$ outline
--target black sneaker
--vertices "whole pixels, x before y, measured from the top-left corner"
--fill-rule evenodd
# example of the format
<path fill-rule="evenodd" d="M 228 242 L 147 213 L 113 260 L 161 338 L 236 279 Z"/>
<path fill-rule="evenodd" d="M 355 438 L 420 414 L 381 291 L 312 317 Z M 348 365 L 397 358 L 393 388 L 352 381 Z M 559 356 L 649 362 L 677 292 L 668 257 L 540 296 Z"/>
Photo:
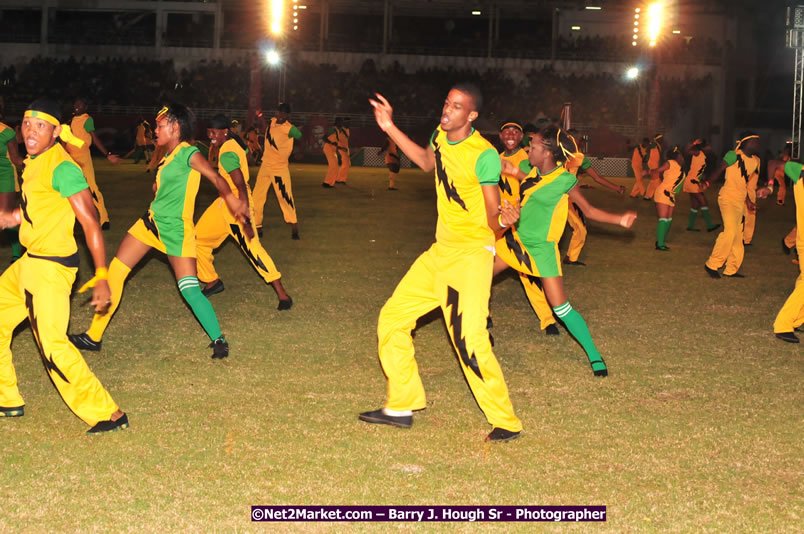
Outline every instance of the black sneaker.
<path fill-rule="evenodd" d="M 334 188 L 334 186 L 329 184 L 325 182 L 324 182 L 320 185 L 324 188 Z"/>
<path fill-rule="evenodd" d="M 562 262 L 562 263 L 566 265 L 584 266 L 587 265 L 583 262 L 577 260 L 575 261 L 570 260 L 569 257 L 565 257 Z"/>
<path fill-rule="evenodd" d="M 658 242 L 655 242 L 655 250 L 664 251 L 668 251 L 671 249 L 665 245 L 659 245 Z"/>
<path fill-rule="evenodd" d="M 300 240 L 300 237 L 298 232 L 292 232 L 291 240 Z"/>
<path fill-rule="evenodd" d="M 292 298 L 289 295 L 287 299 L 285 299 L 279 300 L 278 308 L 276 309 L 280 311 L 289 310 L 292 308 L 293 302 Z"/>
<path fill-rule="evenodd" d="M 608 377 L 608 371 L 604 360 L 601 357 L 601 360 L 593 361 L 595 362 L 590 362 L 593 372 L 594 376 L 599 377 Z"/>
<path fill-rule="evenodd" d="M 719 223 L 707 228 L 707 232 L 712 232 L 720 228 L 722 226 Z"/>
<path fill-rule="evenodd" d="M 743 242 L 745 243 L 743 243 L 744 247 L 748 247 L 752 246 L 752 243 L 748 242 L 750 243 Z"/>
<path fill-rule="evenodd" d="M 690 227 L 686 228 L 686 231 L 693 232 L 700 232 L 700 230 L 696 228 L 688 228 Z"/>
<path fill-rule="evenodd" d="M 775 333 L 775 337 L 786 342 L 790 343 L 794 343 L 796 344 L 800 342 L 798 337 L 792 332 L 784 332 L 780 333 Z"/>
<path fill-rule="evenodd" d="M 511 431 L 498 427 L 494 427 L 490 433 L 486 436 L 486 441 L 497 442 L 501 442 L 510 441 L 516 439 L 520 436 L 520 432 L 515 432 Z"/>
<path fill-rule="evenodd" d="M 83 333 L 79 334 L 69 334 L 68 338 L 73 345 L 80 350 L 83 350 L 96 352 L 101 351 L 102 341 L 94 341 L 89 337 L 87 333 Z"/>
<path fill-rule="evenodd" d="M 206 297 L 219 293 L 224 291 L 225 287 L 221 279 L 216 280 L 212 286 L 206 287 L 202 290 L 202 294 Z"/>
<path fill-rule="evenodd" d="M 126 414 L 123 414 L 120 418 L 115 421 L 108 420 L 99 422 L 86 432 L 89 435 L 97 435 L 103 433 L 112 432 L 125 429 L 129 427 L 128 419 Z"/>
<path fill-rule="evenodd" d="M 101 229 L 105 231 L 110 229 L 110 223 L 107 221 L 101 225 Z"/>
<path fill-rule="evenodd" d="M 725 272 L 722 276 L 729 278 L 745 278 L 745 275 L 742 274 L 738 272 L 733 273 L 735 274 L 725 274 Z"/>
<path fill-rule="evenodd" d="M 221 359 L 225 358 L 229 356 L 229 347 L 228 343 L 222 335 L 208 346 L 213 349 L 213 353 L 211 356 L 212 359 Z"/>
<path fill-rule="evenodd" d="M 783 238 L 781 241 L 782 249 L 783 253 L 787 255 L 788 255 L 791 253 L 792 247 L 788 247 L 785 243 L 785 241 Z"/>
<path fill-rule="evenodd" d="M 382 409 L 374 411 L 359 413 L 359 420 L 369 423 L 376 424 L 384 424 L 394 426 L 400 428 L 411 428 L 413 420 L 412 416 L 393 416 L 385 414 L 383 410 Z"/>
<path fill-rule="evenodd" d="M 556 324 L 554 323 L 549 325 L 545 328 L 545 332 L 547 336 L 557 336 L 561 333 L 560 332 Z"/>
<path fill-rule="evenodd" d="M 719 272 L 717 271 L 719 270 L 709 268 L 705 263 L 704 267 L 706 271 L 709 275 L 710 277 L 718 279 L 721 277 Z"/>
<path fill-rule="evenodd" d="M 0 417 L 20 417 L 24 415 L 24 406 L 17 407 L 0 407 Z"/>

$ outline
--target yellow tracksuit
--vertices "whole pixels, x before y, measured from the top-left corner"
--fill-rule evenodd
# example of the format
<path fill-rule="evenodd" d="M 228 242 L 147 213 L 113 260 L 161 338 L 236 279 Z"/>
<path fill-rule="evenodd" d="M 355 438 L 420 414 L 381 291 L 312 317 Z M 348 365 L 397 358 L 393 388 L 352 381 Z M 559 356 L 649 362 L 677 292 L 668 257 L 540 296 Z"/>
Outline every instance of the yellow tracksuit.
<path fill-rule="evenodd" d="M 760 160 L 757 156 L 748 156 L 739 149 L 726 153 L 723 159 L 728 165 L 725 172 L 725 183 L 717 196 L 723 222 L 723 230 L 718 236 L 711 254 L 706 263 L 707 267 L 716 270 L 725 265 L 724 275 L 732 275 L 738 271 L 742 263 L 744 255 L 742 224 L 743 215 L 746 210 L 745 201 L 747 194 L 747 183 L 753 173 L 759 168 Z"/>
<path fill-rule="evenodd" d="M 24 402 L 19 392 L 10 347 L 14 328 L 28 317 L 46 371 L 68 407 L 80 418 L 90 426 L 109 419 L 119 408 L 91 371 L 78 350 L 69 341 L 66 334 L 70 315 L 70 294 L 78 268 L 78 251 L 73 235 L 75 215 L 67 198 L 87 188 L 83 173 L 59 143 L 35 157 L 27 157 L 22 178 L 22 220 L 19 239 L 28 251 L 0 276 L 0 406 L 7 408 L 22 406 Z"/>
<path fill-rule="evenodd" d="M 257 227 L 262 227 L 263 213 L 269 187 L 273 187 L 285 222 L 289 224 L 297 223 L 296 208 L 292 192 L 291 176 L 289 170 L 288 161 L 293 149 L 294 139 L 301 137 L 301 133 L 288 121 L 280 124 L 273 117 L 266 131 L 263 158 L 256 180 L 253 192 L 254 203 L 253 207 L 254 215 L 254 221 Z"/>
<path fill-rule="evenodd" d="M 247 239 L 242 225 L 231 214 L 225 201 L 218 197 L 205 211 L 195 225 L 196 239 L 198 279 L 206 283 L 219 279 L 213 264 L 213 250 L 222 244 L 229 235 L 236 241 L 241 250 L 258 273 L 268 284 L 281 277 L 272 259 L 265 250 L 256 236 L 256 227 L 252 211 L 251 226 L 255 236 L 251 241 Z M 249 198 L 249 204 L 253 205 L 250 191 L 248 187 L 249 173 L 245 149 L 235 138 L 229 138 L 220 148 L 220 173 L 226 180 L 235 196 L 239 196 L 239 192 L 229 174 L 236 169 L 241 169 Z"/>
<path fill-rule="evenodd" d="M 92 195 L 95 206 L 99 214 L 99 223 L 104 224 L 109 222 L 108 213 L 106 209 L 103 196 L 97 185 L 91 155 L 90 148 L 92 141 L 91 132 L 95 131 L 94 122 L 89 114 L 85 113 L 72 119 L 70 127 L 74 135 L 84 141 L 84 145 L 80 148 L 69 143 L 65 145 L 66 150 L 72 158 L 79 166 L 84 174 Z"/>
<path fill-rule="evenodd" d="M 448 142 L 446 133 L 439 127 L 431 138 L 430 147 L 435 153 L 435 182 L 437 193 L 438 219 L 435 243 L 415 261 L 381 310 L 378 323 L 379 357 L 388 382 L 387 410 L 420 410 L 426 407 L 425 394 L 414 355 L 411 332 L 420 316 L 440 306 L 463 372 L 479 406 L 493 426 L 516 432 L 522 429 L 521 421 L 515 416 L 501 369 L 492 350 L 486 325 L 494 258 L 494 235 L 487 222 L 482 185 L 498 185 L 500 170 L 499 156 L 490 144 L 474 129 L 470 136 L 457 143 Z"/>
<path fill-rule="evenodd" d="M 793 332 L 794 328 L 804 324 L 804 265 L 800 265 L 800 273 L 796 281 L 794 290 L 778 313 L 773 325 L 774 333 Z M 804 183 L 801 179 L 802 164 L 794 162 L 787 162 L 784 167 L 785 174 L 790 178 L 793 184 L 794 200 L 795 198 L 797 224 L 804 224 Z M 798 235 L 795 244 L 798 250 L 804 250 L 804 236 Z"/>
<path fill-rule="evenodd" d="M 339 173 L 340 159 L 340 155 L 338 154 L 339 136 L 338 129 L 333 127 L 329 129 L 329 130 L 324 140 L 323 150 L 327 160 L 328 168 L 324 181 L 325 184 L 333 186 Z"/>

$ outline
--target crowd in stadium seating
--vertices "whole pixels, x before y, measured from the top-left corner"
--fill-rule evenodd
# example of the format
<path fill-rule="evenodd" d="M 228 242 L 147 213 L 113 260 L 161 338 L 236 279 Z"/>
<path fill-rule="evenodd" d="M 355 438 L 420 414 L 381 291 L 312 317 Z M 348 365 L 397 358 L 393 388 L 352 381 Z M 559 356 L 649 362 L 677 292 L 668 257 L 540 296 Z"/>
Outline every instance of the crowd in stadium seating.
<path fill-rule="evenodd" d="M 518 82 L 504 72 L 432 68 L 407 73 L 398 63 L 382 71 L 369 59 L 358 73 L 341 72 L 333 65 L 318 65 L 296 61 L 287 66 L 286 98 L 297 112 L 363 114 L 370 112 L 366 101 L 375 91 L 387 95 L 397 114 L 430 118 L 439 116 L 444 95 L 453 83 L 468 80 L 474 81 L 485 94 L 484 118 L 494 123 L 513 116 L 525 122 L 544 117 L 557 117 L 565 102 L 573 102 L 573 115 L 578 121 L 595 124 L 633 124 L 637 119 L 638 86 L 610 74 L 564 74 L 547 69 L 531 72 Z M 241 110 L 248 108 L 249 72 L 248 63 L 199 62 L 191 69 L 175 70 L 172 62 L 127 59 L 85 60 L 62 60 L 37 58 L 18 71 L 8 68 L 2 72 L 0 90 L 6 104 L 16 102 L 23 105 L 39 95 L 43 87 L 53 86 L 43 80 L 59 80 L 57 97 L 85 95 L 96 105 L 142 106 L 152 107 L 167 99 L 179 100 L 195 108 Z M 696 80 L 663 80 L 660 122 L 671 122 L 679 110 L 700 99 L 711 83 L 710 79 Z M 277 71 L 265 67 L 262 92 L 264 102 L 276 102 L 278 87 Z"/>

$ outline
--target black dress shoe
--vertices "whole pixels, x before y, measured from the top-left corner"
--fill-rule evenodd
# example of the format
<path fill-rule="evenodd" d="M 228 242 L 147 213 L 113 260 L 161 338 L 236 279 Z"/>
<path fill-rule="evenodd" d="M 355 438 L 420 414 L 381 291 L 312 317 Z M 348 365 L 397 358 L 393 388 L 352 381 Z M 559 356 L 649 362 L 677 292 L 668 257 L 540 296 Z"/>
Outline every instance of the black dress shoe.
<path fill-rule="evenodd" d="M 394 416 L 388 415 L 381 409 L 369 412 L 364 412 L 359 414 L 359 420 L 369 423 L 376 424 L 383 424 L 393 426 L 400 428 L 411 428 L 413 420 L 411 416 Z"/>
<path fill-rule="evenodd" d="M 796 344 L 800 342 L 798 337 L 792 332 L 784 332 L 780 333 L 776 333 L 775 336 L 779 339 L 789 343 L 794 343 Z"/>

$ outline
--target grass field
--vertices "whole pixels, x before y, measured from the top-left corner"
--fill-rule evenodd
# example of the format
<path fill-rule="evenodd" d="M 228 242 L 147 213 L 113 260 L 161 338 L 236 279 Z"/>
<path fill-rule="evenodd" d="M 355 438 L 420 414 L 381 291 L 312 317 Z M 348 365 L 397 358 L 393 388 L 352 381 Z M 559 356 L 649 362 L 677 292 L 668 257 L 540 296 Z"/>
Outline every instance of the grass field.
<path fill-rule="evenodd" d="M 495 283 L 491 302 L 497 353 L 516 409 L 525 427 L 520 440 L 494 446 L 482 440 L 490 429 L 465 383 L 440 316 L 424 317 L 416 334 L 417 359 L 428 396 L 428 409 L 416 414 L 412 430 L 361 424 L 357 412 L 382 407 L 386 384 L 377 359 L 376 322 L 380 308 L 416 256 L 433 242 L 436 212 L 432 176 L 403 170 L 396 193 L 387 191 L 385 169 L 354 169 L 347 186 L 322 190 L 323 166 L 299 165 L 292 168 L 301 240 L 293 242 L 272 196 L 267 204 L 264 243 L 296 304 L 290 312 L 276 312 L 277 299 L 230 242 L 220 250 L 215 264 L 227 290 L 211 298 L 231 346 L 231 358 L 213 362 L 206 336 L 181 299 L 165 258 L 154 255 L 131 275 L 119 310 L 104 337 L 102 353 L 85 353 L 87 362 L 131 419 L 129 430 L 93 438 L 86 437 L 87 426 L 68 411 L 46 376 L 28 327 L 21 328 L 13 343 L 16 370 L 27 408 L 23 418 L 1 420 L 0 532 L 189 532 L 528 531 L 546 527 L 531 523 L 310 523 L 262 524 L 250 522 L 251 504 L 365 505 L 608 505 L 608 522 L 562 527 L 572 531 L 653 532 L 723 531 L 736 532 L 801 531 L 804 509 L 802 441 L 803 348 L 775 340 L 771 323 L 794 284 L 799 268 L 780 252 L 779 241 L 795 223 L 792 194 L 784 208 L 761 202 L 754 245 L 747 249 L 742 279 L 711 280 L 702 269 L 716 235 L 685 232 L 689 201 L 682 194 L 665 253 L 654 250 L 656 216 L 653 204 L 589 188 L 584 193 L 595 205 L 617 211 L 635 206 L 640 217 L 632 231 L 592 224 L 582 258 L 589 266 L 565 268 L 565 285 L 573 307 L 585 317 L 611 372 L 607 379 L 594 379 L 583 351 L 564 330 L 557 339 L 544 336 L 516 278 L 507 275 Z M 153 177 L 128 162 L 117 168 L 96 160 L 100 184 L 112 217 L 112 229 L 105 234 L 110 259 L 125 232 L 150 203 Z M 73 297 L 71 332 L 83 331 L 92 319 L 86 296 Z M 91 277 L 91 263 L 82 242 L 81 283 Z M 211 201 L 213 189 L 205 184 L 198 200 L 197 215 Z M 714 193 L 709 193 L 714 219 L 720 222 Z M 7 262 L 11 251 L 3 248 L 0 261 Z"/>

